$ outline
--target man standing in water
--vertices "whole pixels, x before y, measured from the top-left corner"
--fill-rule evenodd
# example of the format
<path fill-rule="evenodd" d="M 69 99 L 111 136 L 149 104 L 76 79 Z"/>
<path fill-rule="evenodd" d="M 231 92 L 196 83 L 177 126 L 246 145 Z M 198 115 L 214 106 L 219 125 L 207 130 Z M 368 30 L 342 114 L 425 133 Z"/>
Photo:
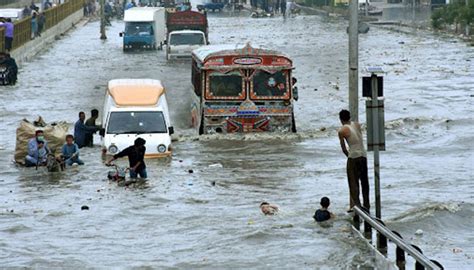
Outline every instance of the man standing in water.
<path fill-rule="evenodd" d="M 130 178 L 134 179 L 139 176 L 142 178 L 147 178 L 147 174 L 146 167 L 144 160 L 144 156 L 146 151 L 146 147 L 145 146 L 146 142 L 143 138 L 138 138 L 134 141 L 134 145 L 128 147 L 122 151 L 115 155 L 105 165 L 110 165 L 113 161 L 119 158 L 127 156 L 129 160 Z"/>
<path fill-rule="evenodd" d="M 100 129 L 101 127 L 96 125 L 96 121 L 99 115 L 99 111 L 97 109 L 93 109 L 92 111 L 91 109 L 91 116 L 90 118 L 86 120 L 85 125 L 88 127 L 94 127 Z M 89 147 L 93 147 L 93 135 L 94 133 L 89 132 L 85 134 L 85 146 Z"/>
<path fill-rule="evenodd" d="M 74 136 L 76 144 L 81 148 L 85 146 L 86 146 L 86 138 L 89 133 L 92 137 L 93 132 L 94 134 L 98 129 L 99 128 L 95 127 L 86 126 L 84 122 L 85 122 L 85 115 L 84 111 L 79 113 L 79 118 L 74 127 Z"/>
<path fill-rule="evenodd" d="M 342 124 L 342 128 L 338 132 L 341 148 L 344 154 L 348 157 L 347 164 L 347 173 L 350 195 L 350 208 L 352 209 L 354 205 L 361 206 L 359 195 L 359 181 L 362 189 L 363 205 L 368 211 L 370 209 L 369 194 L 368 169 L 367 168 L 367 156 L 363 142 L 363 138 L 360 125 L 359 123 L 350 121 L 350 112 L 346 110 L 340 110 L 339 117 Z M 348 151 L 346 147 L 346 141 L 349 147 Z"/>

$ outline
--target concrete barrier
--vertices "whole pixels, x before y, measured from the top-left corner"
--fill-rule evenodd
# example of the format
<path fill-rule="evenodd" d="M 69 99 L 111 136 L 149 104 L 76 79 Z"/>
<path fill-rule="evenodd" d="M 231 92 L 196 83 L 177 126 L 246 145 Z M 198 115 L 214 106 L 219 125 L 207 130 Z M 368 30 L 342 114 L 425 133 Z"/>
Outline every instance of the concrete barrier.
<path fill-rule="evenodd" d="M 28 42 L 19 48 L 15 49 L 11 52 L 12 57 L 15 58 L 18 64 L 21 65 L 22 62 L 28 61 L 36 56 L 40 52 L 45 48 L 53 43 L 57 38 L 59 36 L 65 33 L 72 28 L 85 17 L 83 15 L 83 10 L 81 9 L 71 15 L 56 25 L 45 31 L 40 35 L 42 36 Z"/>

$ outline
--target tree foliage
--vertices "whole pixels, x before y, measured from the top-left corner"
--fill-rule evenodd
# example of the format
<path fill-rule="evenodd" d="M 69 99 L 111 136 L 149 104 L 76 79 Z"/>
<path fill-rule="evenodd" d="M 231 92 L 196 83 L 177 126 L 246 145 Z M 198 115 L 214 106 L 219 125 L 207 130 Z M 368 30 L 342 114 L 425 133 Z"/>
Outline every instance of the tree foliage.
<path fill-rule="evenodd" d="M 433 28 L 438 29 L 442 29 L 448 26 L 461 24 L 462 25 L 469 25 L 473 24 L 474 20 L 474 1 L 470 1 L 467 6 L 464 1 L 459 1 L 459 0 L 437 9 L 433 11 L 431 18 Z"/>

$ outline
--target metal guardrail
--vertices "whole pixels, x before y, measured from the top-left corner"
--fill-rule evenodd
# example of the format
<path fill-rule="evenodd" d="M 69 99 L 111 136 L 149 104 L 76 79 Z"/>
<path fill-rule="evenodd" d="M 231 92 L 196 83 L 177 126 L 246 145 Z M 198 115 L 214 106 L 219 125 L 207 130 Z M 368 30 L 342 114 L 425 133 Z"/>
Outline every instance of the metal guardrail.
<path fill-rule="evenodd" d="M 355 213 L 354 220 L 354 227 L 360 231 L 360 219 L 362 219 L 364 223 L 364 233 L 365 235 L 369 234 L 371 238 L 373 227 L 377 232 L 377 250 L 385 256 L 387 256 L 387 245 L 389 240 L 396 245 L 396 263 L 399 269 L 405 269 L 405 252 L 416 260 L 415 267 L 416 270 L 429 269 L 437 270 L 438 269 L 444 269 L 440 263 L 434 260 L 431 260 L 423 254 L 421 249 L 404 241 L 400 234 L 387 228 L 382 220 L 379 219 L 372 216 L 357 206 L 352 209 L 354 209 Z"/>
<path fill-rule="evenodd" d="M 43 31 L 47 30 L 53 27 L 62 21 L 66 18 L 79 10 L 83 8 L 84 0 L 69 0 L 69 1 L 45 11 L 43 13 L 45 17 L 46 21 L 43 28 Z M 14 31 L 13 50 L 20 47 L 31 40 L 32 40 L 31 25 L 31 16 L 30 16 L 18 21 L 14 22 Z M 0 51 L 5 51 L 4 36 L 5 32 L 3 28 L 0 28 Z"/>

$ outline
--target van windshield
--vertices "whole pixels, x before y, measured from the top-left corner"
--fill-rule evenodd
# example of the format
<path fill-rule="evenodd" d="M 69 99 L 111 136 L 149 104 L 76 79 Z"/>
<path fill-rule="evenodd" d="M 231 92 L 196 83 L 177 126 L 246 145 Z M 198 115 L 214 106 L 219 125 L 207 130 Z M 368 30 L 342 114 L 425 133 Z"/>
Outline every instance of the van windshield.
<path fill-rule="evenodd" d="M 204 38 L 203 34 L 199 33 L 175 33 L 177 34 L 172 34 L 170 38 L 170 45 L 204 45 Z"/>
<path fill-rule="evenodd" d="M 151 112 L 143 111 L 137 112 L 111 112 L 109 118 L 107 130 L 107 134 L 133 134 L 156 133 L 167 133 L 167 129 L 165 120 L 162 112 L 155 111 Z"/>
<path fill-rule="evenodd" d="M 129 36 L 146 36 L 153 35 L 153 28 L 150 22 L 127 22 L 125 28 L 125 34 Z"/>

